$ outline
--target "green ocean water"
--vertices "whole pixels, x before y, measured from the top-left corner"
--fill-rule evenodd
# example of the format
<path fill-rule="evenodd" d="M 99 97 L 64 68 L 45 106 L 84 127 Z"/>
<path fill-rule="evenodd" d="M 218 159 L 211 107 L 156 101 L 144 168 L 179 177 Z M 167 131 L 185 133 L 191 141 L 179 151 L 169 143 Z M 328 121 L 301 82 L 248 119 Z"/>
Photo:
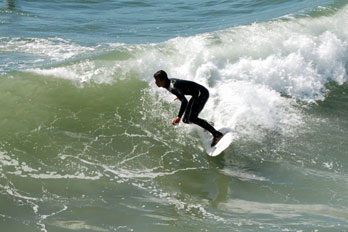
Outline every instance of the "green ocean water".
<path fill-rule="evenodd" d="M 39 36 L 28 35 L 29 28 L 21 35 L 1 35 L 0 40 L 0 192 L 0 231 L 348 231 L 348 119 L 347 51 L 348 37 L 348 10 L 346 1 L 323 2 L 299 12 L 296 1 L 266 1 L 259 5 L 252 1 L 245 5 L 241 2 L 240 11 L 250 9 L 243 17 L 253 16 L 258 12 L 273 12 L 273 16 L 251 24 L 247 21 L 219 29 L 213 22 L 209 27 L 217 29 L 207 32 L 193 26 L 194 33 L 184 37 L 173 35 L 166 39 L 168 31 L 163 29 L 157 38 L 152 32 L 146 36 L 147 42 L 137 43 L 136 35 L 122 35 L 136 42 L 114 41 L 95 28 L 96 38 L 88 39 L 91 32 L 82 35 L 76 32 L 64 36 L 51 37 L 46 30 Z M 211 138 L 197 126 L 184 124 L 174 127 L 170 124 L 180 106 L 168 92 L 155 86 L 152 74 L 159 69 L 165 69 L 171 77 L 189 79 L 207 86 L 210 92 L 210 98 L 201 116 L 215 124 L 217 128 L 227 127 L 233 131 L 234 141 L 224 153 L 214 158 L 207 155 L 205 148 Z M 40 6 L 26 2 L 15 1 L 16 10 L 2 8 L 4 27 L 6 19 L 38 14 L 32 19 L 52 25 L 43 19 L 47 13 L 40 14 Z M 228 18 L 228 13 L 218 10 L 213 17 Z M 274 10 L 274 6 L 284 10 L 281 18 Z M 134 9 L 141 10 L 145 3 L 136 2 Z M 65 35 L 64 30 L 57 29 L 60 35 Z M 226 1 L 224 7 L 233 7 Z M 200 10 L 196 16 L 205 15 Z M 222 7 L 215 3 L 217 10 Z M 283 9 L 295 9 L 288 12 Z M 102 37 L 101 42 L 94 42 Z"/>

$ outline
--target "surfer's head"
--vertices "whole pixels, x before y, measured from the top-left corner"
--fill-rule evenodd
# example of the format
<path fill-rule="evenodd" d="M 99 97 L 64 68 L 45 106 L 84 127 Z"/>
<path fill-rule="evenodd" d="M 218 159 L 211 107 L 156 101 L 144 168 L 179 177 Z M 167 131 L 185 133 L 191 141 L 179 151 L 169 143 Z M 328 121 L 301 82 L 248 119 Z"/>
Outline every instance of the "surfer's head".
<path fill-rule="evenodd" d="M 162 70 L 157 71 L 154 75 L 155 81 L 155 82 L 158 87 L 165 87 L 167 84 L 169 80 L 166 72 Z"/>

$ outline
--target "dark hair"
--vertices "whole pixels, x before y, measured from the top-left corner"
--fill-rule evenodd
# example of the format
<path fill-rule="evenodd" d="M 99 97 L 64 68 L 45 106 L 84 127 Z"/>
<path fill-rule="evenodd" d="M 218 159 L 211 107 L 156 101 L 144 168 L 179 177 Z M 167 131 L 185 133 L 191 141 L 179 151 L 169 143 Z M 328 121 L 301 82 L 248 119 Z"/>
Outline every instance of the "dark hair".
<path fill-rule="evenodd" d="M 162 81 L 164 80 L 168 80 L 168 77 L 166 72 L 162 70 L 157 71 L 154 75 L 155 80 L 156 79 L 158 78 Z"/>

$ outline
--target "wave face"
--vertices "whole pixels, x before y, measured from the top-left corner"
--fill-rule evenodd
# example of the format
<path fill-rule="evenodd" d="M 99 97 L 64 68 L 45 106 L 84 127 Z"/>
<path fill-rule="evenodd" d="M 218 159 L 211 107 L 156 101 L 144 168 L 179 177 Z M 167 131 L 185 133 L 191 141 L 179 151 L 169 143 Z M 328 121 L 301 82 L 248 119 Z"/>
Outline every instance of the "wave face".
<path fill-rule="evenodd" d="M 184 37 L 177 37 L 163 42 L 143 44 L 101 43 L 94 45 L 80 45 L 69 40 L 58 38 L 50 39 L 0 37 L 0 50 L 21 58 L 17 61 L 3 60 L 0 67 L 0 199 L 0 223 L 5 230 L 18 231 L 40 230 L 45 231 L 80 230 L 103 231 L 145 231 L 161 231 L 182 229 L 196 231 L 247 231 L 344 230 L 348 228 L 347 170 L 348 104 L 347 90 L 348 40 L 348 7 L 344 4 L 336 4 L 310 13 L 296 16 L 290 15 L 268 21 Z M 174 96 L 156 87 L 152 75 L 159 69 L 166 70 L 171 77 L 193 80 L 206 86 L 210 92 L 210 98 L 201 116 L 214 124 L 218 128 L 229 127 L 235 135 L 232 145 L 220 156 L 214 159 L 207 156 L 204 147 L 208 142 L 206 133 L 194 125 L 181 125 L 174 128 L 169 124 L 179 109 L 179 104 L 173 102 Z"/>

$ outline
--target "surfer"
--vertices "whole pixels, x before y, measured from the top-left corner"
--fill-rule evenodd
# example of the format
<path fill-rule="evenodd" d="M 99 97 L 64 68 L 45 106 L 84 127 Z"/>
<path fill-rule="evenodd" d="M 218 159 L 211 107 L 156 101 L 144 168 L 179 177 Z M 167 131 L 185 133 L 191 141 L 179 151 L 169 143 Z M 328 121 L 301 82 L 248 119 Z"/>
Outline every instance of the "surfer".
<path fill-rule="evenodd" d="M 197 125 L 201 127 L 210 132 L 213 136 L 213 140 L 211 146 L 215 146 L 220 140 L 223 136 L 223 134 L 215 129 L 215 128 L 206 121 L 198 117 L 209 97 L 209 91 L 205 87 L 194 82 L 180 79 L 168 78 L 167 73 L 162 70 L 158 70 L 154 75 L 156 85 L 166 89 L 173 94 L 177 96 L 175 100 L 179 99 L 181 102 L 181 106 L 178 115 L 172 121 L 172 125 L 177 125 L 180 121 L 183 115 L 184 115 L 182 122 L 187 123 L 192 123 Z M 188 102 L 185 95 L 191 95 L 192 97 Z"/>

